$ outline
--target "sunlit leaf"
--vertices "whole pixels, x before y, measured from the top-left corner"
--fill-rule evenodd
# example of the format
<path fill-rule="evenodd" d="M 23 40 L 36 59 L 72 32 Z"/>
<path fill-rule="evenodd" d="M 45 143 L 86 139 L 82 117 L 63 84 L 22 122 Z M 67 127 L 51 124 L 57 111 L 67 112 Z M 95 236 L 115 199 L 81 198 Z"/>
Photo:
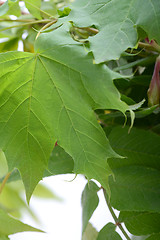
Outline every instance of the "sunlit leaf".
<path fill-rule="evenodd" d="M 106 188 L 108 188 L 107 177 L 112 173 L 106 160 L 111 157 L 120 157 L 111 148 L 103 130 L 99 125 L 92 109 L 99 107 L 111 108 L 115 108 L 123 112 L 127 110 L 128 106 L 120 100 L 120 94 L 114 86 L 112 81 L 115 77 L 114 73 L 106 67 L 101 65 L 97 66 L 92 64 L 92 56 L 86 52 L 80 44 L 73 41 L 69 35 L 68 31 L 68 27 L 64 26 L 51 33 L 41 34 L 37 41 L 35 46 L 36 54 L 17 52 L 10 52 L 0 55 L 0 63 L 1 67 L 0 80 L 1 88 L 0 93 L 1 97 L 0 102 L 0 146 L 5 153 L 9 168 L 9 171 L 16 167 L 20 170 L 22 178 L 24 182 L 27 194 L 27 198 L 29 199 L 35 186 L 42 177 L 44 171 L 48 164 L 48 160 L 57 139 L 59 144 L 74 159 L 74 172 L 84 174 L 90 179 L 93 178 L 97 180 Z M 66 39 L 65 45 L 62 40 Z"/>

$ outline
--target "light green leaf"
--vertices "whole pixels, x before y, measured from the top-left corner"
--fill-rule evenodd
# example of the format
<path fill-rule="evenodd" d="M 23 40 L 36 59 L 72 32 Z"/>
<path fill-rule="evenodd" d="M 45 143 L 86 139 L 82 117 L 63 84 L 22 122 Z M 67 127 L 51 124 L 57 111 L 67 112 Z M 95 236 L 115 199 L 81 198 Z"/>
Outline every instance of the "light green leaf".
<path fill-rule="evenodd" d="M 52 192 L 54 191 L 51 191 L 48 187 L 44 186 L 46 185 L 38 184 L 35 189 L 33 193 L 34 196 L 40 198 L 48 199 L 57 200 L 61 200 L 57 195 Z"/>
<path fill-rule="evenodd" d="M 7 1 L 3 3 L 0 7 L 0 16 L 2 16 L 7 13 L 7 12 L 9 8 L 8 4 L 8 0 Z"/>
<path fill-rule="evenodd" d="M 104 226 L 101 230 L 98 235 L 97 240 L 122 240 L 122 239 L 119 234 L 115 231 L 116 226 L 112 223 L 108 223 L 108 224 Z"/>
<path fill-rule="evenodd" d="M 9 240 L 8 236 L 2 235 L 0 233 L 0 240 Z"/>
<path fill-rule="evenodd" d="M 31 14 L 38 19 L 41 19 L 42 18 L 40 13 L 41 1 L 42 0 L 24 0 L 25 4 L 26 7 Z"/>
<path fill-rule="evenodd" d="M 91 181 L 87 183 L 84 190 L 82 194 L 81 205 L 82 203 L 82 232 L 83 234 L 91 217 L 93 213 L 97 207 L 99 202 L 99 199 L 97 193 L 99 189 L 99 187 L 92 181 Z"/>
<path fill-rule="evenodd" d="M 18 233 L 18 232 L 31 231 L 42 232 L 42 231 L 36 228 L 34 228 L 15 219 L 11 217 L 7 214 L 4 211 L 0 210 L 0 223 L 1 221 L 0 228 L 0 234 L 3 235 L 7 235 L 7 236 L 11 234 Z"/>
<path fill-rule="evenodd" d="M 109 183 L 111 191 L 111 205 L 115 208 L 119 210 L 126 211 L 141 211 L 160 212 L 160 187 L 159 189 L 160 181 L 160 171 L 151 168 L 139 166 L 128 166 L 114 169 L 114 174 L 115 180 L 111 177 L 109 177 Z"/>
<path fill-rule="evenodd" d="M 8 3 L 9 7 L 9 11 L 6 13 L 9 15 L 14 15 L 18 17 L 21 15 L 21 9 L 20 11 L 19 1 L 18 0 L 12 1 L 14 0 L 9 0 Z"/>
<path fill-rule="evenodd" d="M 12 38 L 6 41 L 0 43 L 0 52 L 3 52 L 17 50 L 18 48 L 18 46 L 19 38 L 15 37 L 13 38 Z"/>
<path fill-rule="evenodd" d="M 7 174 L 8 170 L 8 168 L 5 156 L 2 150 L 0 150 L 0 178 L 1 178 Z"/>
<path fill-rule="evenodd" d="M 112 173 L 106 160 L 111 157 L 120 157 L 111 148 L 108 140 L 98 122 L 92 109 L 97 107 L 115 109 L 125 112 L 129 107 L 120 100 L 120 95 L 113 83 L 114 73 L 106 67 L 102 65 L 94 65 L 92 62 L 92 56 L 83 50 L 83 46 L 70 38 L 68 30 L 68 27 L 64 26 L 50 33 L 41 34 L 36 42 L 35 47 L 36 53 L 9 52 L 0 55 L 0 68 L 1 66 L 0 78 L 0 146 L 4 152 L 8 161 L 9 171 L 15 168 L 19 169 L 25 185 L 28 201 L 38 181 L 42 178 L 44 170 L 47 168 L 49 158 L 55 143 L 58 140 L 59 145 L 74 159 L 74 172 L 86 175 L 88 179 L 93 178 L 97 180 L 106 188 L 108 188 L 107 177 Z"/>
<path fill-rule="evenodd" d="M 142 212 L 120 212 L 119 219 L 120 222 L 124 222 L 126 227 L 127 227 L 128 231 L 134 235 L 148 235 L 154 233 L 159 233 L 160 229 L 159 227 L 160 225 L 160 214 L 156 213 Z"/>
<path fill-rule="evenodd" d="M 85 0 L 80 0 L 75 2 L 71 8 L 72 9 L 67 20 L 73 21 L 76 26 L 82 27 L 86 27 L 95 25 L 100 32 L 93 37 L 89 38 L 91 45 L 91 50 L 93 51 L 96 63 L 107 61 L 113 59 L 118 59 L 123 51 L 130 47 L 132 48 L 136 45 L 137 39 L 137 27 L 141 27 L 142 29 L 146 31 L 150 39 L 155 39 L 160 44 L 160 20 L 159 16 L 160 2 L 159 0 L 149 1 L 151 0 L 145 0 L 145 5 L 143 0 L 107 0 L 104 2 L 100 2 L 97 0 L 91 0 L 86 2 Z M 152 24 L 152 28 L 150 27 Z"/>
<path fill-rule="evenodd" d="M 132 236 L 132 240 L 146 240 L 147 236 Z"/>
<path fill-rule="evenodd" d="M 87 227 L 82 237 L 82 240 L 96 240 L 97 238 L 98 233 L 95 228 L 90 224 L 92 223 L 88 223 Z"/>

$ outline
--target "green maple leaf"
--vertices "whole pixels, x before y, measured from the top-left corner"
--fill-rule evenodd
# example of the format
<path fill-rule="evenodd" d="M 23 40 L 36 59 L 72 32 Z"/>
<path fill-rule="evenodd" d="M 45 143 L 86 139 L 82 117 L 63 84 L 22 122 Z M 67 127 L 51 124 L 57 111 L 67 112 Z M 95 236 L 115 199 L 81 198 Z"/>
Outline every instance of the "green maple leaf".
<path fill-rule="evenodd" d="M 137 28 L 140 27 L 147 33 L 150 39 L 155 39 L 160 45 L 160 16 L 159 18 L 160 0 L 120 0 L 105 0 L 107 1 L 91 0 L 87 1 L 83 0 L 79 0 L 72 4 L 70 15 L 64 19 L 68 21 L 73 21 L 75 25 L 81 27 L 96 26 L 99 31 L 100 32 L 93 37 L 90 37 L 89 39 L 91 46 L 91 50 L 93 51 L 96 63 L 107 61 L 113 59 L 118 59 L 123 51 L 130 47 L 131 48 L 135 47 L 138 38 L 137 33 Z"/>
<path fill-rule="evenodd" d="M 112 80 L 117 76 L 105 66 L 93 64 L 92 56 L 86 52 L 81 44 L 77 43 L 70 38 L 68 26 L 64 26 L 55 31 L 41 35 L 36 42 L 35 48 L 36 53 L 11 52 L 0 54 L 0 68 L 1 66 L 0 78 L 0 146 L 4 152 L 8 161 L 9 171 L 15 168 L 19 169 L 24 183 L 27 195 L 28 201 L 36 185 L 43 175 L 44 170 L 47 168 L 48 160 L 56 141 L 74 159 L 74 172 L 85 174 L 89 179 L 94 178 L 98 180 L 103 186 L 107 188 L 107 177 L 112 173 L 106 160 L 111 157 L 120 157 L 112 149 L 102 129 L 98 123 L 93 109 L 100 108 L 118 109 L 124 113 L 129 108 L 126 104 L 120 100 L 120 95 L 114 85 Z"/>

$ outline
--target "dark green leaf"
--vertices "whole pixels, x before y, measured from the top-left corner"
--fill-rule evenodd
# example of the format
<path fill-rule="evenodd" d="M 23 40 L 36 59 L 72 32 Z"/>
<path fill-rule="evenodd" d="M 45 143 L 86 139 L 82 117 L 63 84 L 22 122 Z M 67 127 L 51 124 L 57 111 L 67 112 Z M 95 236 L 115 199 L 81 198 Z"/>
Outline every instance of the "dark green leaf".
<path fill-rule="evenodd" d="M 147 238 L 145 239 L 148 240 L 159 240 L 160 238 L 160 233 L 156 234 L 154 234 Z"/>
<path fill-rule="evenodd" d="M 112 223 L 108 223 L 108 224 L 104 226 L 101 230 L 98 235 L 97 240 L 122 240 L 122 239 L 119 234 L 115 231 L 116 226 Z"/>
<path fill-rule="evenodd" d="M 97 207 L 99 202 L 99 198 L 98 197 L 97 192 L 99 189 L 99 187 L 93 182 L 91 181 L 87 183 L 84 190 L 82 194 L 81 205 L 82 203 L 82 232 L 83 234 L 91 217 L 93 213 Z"/>
<path fill-rule="evenodd" d="M 153 168 L 158 169 L 160 170 L 160 136 L 152 132 L 133 128 L 129 134 L 128 132 L 128 128 L 117 127 L 113 129 L 113 130 L 109 136 L 110 143 L 114 150 L 118 153 L 126 158 L 119 160 L 117 159 L 109 160 L 109 163 L 112 169 L 121 167 L 125 166 L 138 165 L 145 166 Z"/>
<path fill-rule="evenodd" d="M 160 229 L 160 214 L 156 213 L 142 212 L 121 212 L 119 216 L 119 220 L 120 222 L 124 222 L 126 227 L 127 227 L 128 231 L 134 235 L 148 235 L 154 233 L 159 233 Z"/>
<path fill-rule="evenodd" d="M 109 179 L 109 183 L 111 191 L 111 205 L 115 208 L 119 210 L 126 211 L 141 211 L 160 212 L 160 187 L 159 189 L 160 181 L 160 171 L 148 167 L 136 166 L 127 166 L 123 167 L 114 169 L 114 173 L 115 181 L 111 176 Z"/>

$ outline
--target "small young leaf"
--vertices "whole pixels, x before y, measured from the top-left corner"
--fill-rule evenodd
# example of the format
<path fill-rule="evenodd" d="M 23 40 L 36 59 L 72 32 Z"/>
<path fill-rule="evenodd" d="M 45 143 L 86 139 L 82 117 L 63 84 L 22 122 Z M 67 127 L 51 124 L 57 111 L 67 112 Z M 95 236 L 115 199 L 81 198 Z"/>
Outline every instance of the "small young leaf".
<path fill-rule="evenodd" d="M 95 228 L 90 224 L 92 223 L 88 223 L 87 227 L 82 237 L 82 240 L 96 240 L 97 238 L 98 233 Z"/>
<path fill-rule="evenodd" d="M 41 19 L 42 18 L 40 13 L 41 1 L 42 0 L 24 0 L 25 4 L 26 7 L 31 14 L 38 19 Z"/>
<path fill-rule="evenodd" d="M 99 202 L 99 198 L 98 197 L 97 192 L 99 189 L 99 187 L 92 181 L 91 181 L 87 183 L 84 190 L 82 194 L 81 205 L 82 203 L 82 232 L 83 234 L 91 217 L 93 213 L 97 207 Z"/>
<path fill-rule="evenodd" d="M 122 240 L 122 239 L 119 234 L 115 231 L 116 226 L 112 223 L 109 223 L 103 227 L 99 233 L 97 239 L 95 240 Z"/>

